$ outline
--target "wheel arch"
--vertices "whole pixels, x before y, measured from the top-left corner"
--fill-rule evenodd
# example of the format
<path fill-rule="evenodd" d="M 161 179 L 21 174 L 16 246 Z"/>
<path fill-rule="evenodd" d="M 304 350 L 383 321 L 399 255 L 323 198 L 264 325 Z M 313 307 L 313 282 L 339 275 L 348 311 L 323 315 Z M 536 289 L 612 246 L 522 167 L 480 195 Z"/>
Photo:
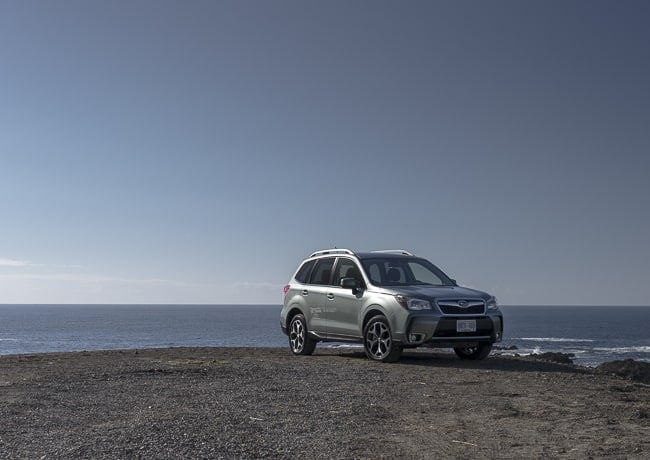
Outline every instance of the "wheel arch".
<path fill-rule="evenodd" d="M 293 306 L 289 311 L 286 316 L 285 327 L 288 329 L 291 323 L 291 320 L 298 314 L 304 314 L 300 308 L 296 306 Z"/>
<path fill-rule="evenodd" d="M 367 324 L 373 317 L 378 316 L 382 316 L 387 317 L 386 313 L 377 306 L 373 304 L 364 315 L 361 327 L 362 335 L 365 330 L 365 328 Z"/>

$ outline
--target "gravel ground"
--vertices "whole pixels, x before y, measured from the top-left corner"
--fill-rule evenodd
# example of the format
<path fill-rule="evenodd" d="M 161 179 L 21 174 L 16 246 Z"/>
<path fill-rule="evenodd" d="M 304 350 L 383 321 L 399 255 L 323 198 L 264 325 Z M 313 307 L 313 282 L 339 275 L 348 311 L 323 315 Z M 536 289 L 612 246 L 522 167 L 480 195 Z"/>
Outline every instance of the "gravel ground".
<path fill-rule="evenodd" d="M 359 352 L 319 348 L 312 357 L 294 357 L 286 349 L 226 348 L 177 348 L 169 349 L 88 352 L 0 357 L 0 458 L 298 458 L 550 458 L 650 458 L 650 386 L 577 366 L 510 357 L 491 357 L 481 362 L 467 362 L 445 353 L 406 351 L 398 364 L 382 364 L 369 361 Z"/>

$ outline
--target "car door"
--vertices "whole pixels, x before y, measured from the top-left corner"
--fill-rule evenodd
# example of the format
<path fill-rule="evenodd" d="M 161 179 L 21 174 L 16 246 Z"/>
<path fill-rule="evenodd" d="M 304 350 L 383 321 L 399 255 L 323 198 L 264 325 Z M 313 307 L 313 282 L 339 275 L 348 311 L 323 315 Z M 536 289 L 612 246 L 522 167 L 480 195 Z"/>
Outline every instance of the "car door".
<path fill-rule="evenodd" d="M 330 287 L 331 272 L 335 261 L 334 257 L 318 259 L 312 271 L 308 284 L 304 286 L 301 293 L 309 310 L 306 313 L 309 330 L 321 336 L 325 336 L 327 332 L 326 309 L 328 308 L 327 293 Z"/>
<path fill-rule="evenodd" d="M 365 284 L 359 268 L 355 260 L 348 258 L 338 257 L 332 280 L 332 284 L 327 291 L 326 295 L 328 303 L 326 311 L 327 317 L 327 331 L 328 337 L 334 339 L 339 338 L 343 340 L 350 339 L 355 339 L 362 336 L 359 324 L 359 314 L 365 293 Z M 352 277 L 357 279 L 359 289 L 354 290 L 340 287 L 340 283 L 341 279 Z"/>

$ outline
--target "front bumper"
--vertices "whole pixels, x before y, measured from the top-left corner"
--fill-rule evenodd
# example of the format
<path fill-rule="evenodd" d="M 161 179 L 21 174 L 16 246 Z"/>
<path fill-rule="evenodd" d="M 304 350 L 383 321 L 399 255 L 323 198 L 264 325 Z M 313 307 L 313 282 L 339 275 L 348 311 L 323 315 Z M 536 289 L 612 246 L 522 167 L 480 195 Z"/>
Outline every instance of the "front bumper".
<path fill-rule="evenodd" d="M 443 348 L 472 345 L 478 343 L 493 343 L 502 341 L 503 329 L 503 319 L 501 314 L 495 314 L 484 316 L 465 316 L 461 317 L 426 315 L 412 317 L 402 339 L 402 345 L 407 346 L 420 346 L 424 345 Z M 457 320 L 472 319 L 476 321 L 476 332 L 456 332 Z"/>

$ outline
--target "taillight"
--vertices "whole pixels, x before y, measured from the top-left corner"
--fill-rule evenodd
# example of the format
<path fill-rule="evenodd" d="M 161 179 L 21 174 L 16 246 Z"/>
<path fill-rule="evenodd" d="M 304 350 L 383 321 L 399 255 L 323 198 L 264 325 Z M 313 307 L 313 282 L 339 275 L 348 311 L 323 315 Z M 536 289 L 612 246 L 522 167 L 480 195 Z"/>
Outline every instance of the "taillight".
<path fill-rule="evenodd" d="M 284 295 L 285 297 L 286 295 L 290 289 L 291 286 L 290 285 L 286 285 L 283 287 Z"/>

